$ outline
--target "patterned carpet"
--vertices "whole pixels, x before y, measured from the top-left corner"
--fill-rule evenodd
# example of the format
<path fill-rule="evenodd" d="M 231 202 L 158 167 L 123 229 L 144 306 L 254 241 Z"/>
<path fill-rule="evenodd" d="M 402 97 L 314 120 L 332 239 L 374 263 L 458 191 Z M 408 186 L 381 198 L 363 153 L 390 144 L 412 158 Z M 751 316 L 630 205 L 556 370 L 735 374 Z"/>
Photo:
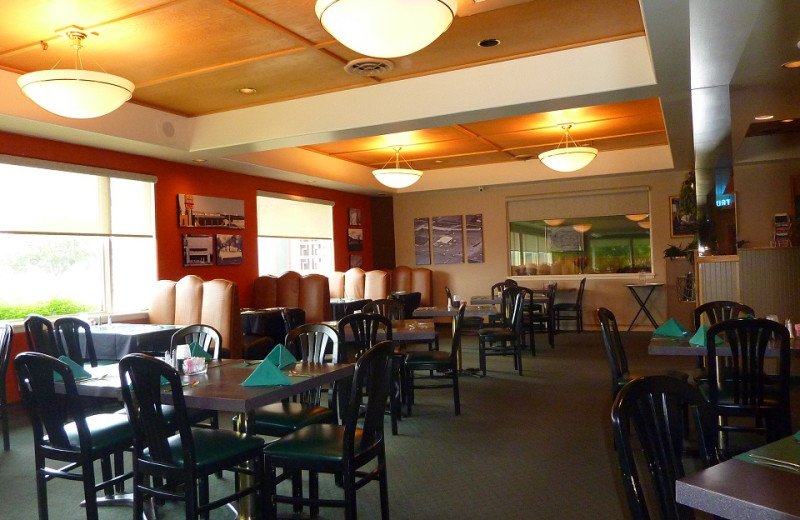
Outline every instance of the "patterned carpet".
<path fill-rule="evenodd" d="M 523 377 L 513 370 L 512 358 L 489 357 L 487 377 L 462 376 L 462 416 L 454 417 L 451 390 L 419 390 L 413 416 L 402 420 L 399 436 L 387 436 L 388 467 L 391 515 L 394 520 L 489 519 L 533 519 L 616 520 L 627 516 L 620 490 L 615 454 L 611 446 L 609 410 L 611 401 L 609 370 L 599 332 L 558 334 L 555 349 L 548 348 L 544 335 L 538 335 L 537 357 L 525 353 Z M 0 454 L 0 511 L 3 517 L 37 518 L 30 431 L 19 407 L 14 407 L 12 452 Z M 691 370 L 694 358 L 648 357 L 646 347 L 649 333 L 622 333 L 633 372 L 656 372 L 667 368 Z M 51 518 L 85 519 L 85 512 L 77 506 L 82 492 L 78 483 L 60 481 L 49 484 Z M 379 518 L 377 485 L 369 485 L 358 492 L 360 519 Z M 477 367 L 477 340 L 473 337 L 465 337 L 463 368 Z M 102 508 L 100 519 L 131 518 L 130 508 Z M 322 494 L 340 497 L 341 491 L 328 478 L 322 477 Z M 323 510 L 324 518 L 343 518 L 341 510 Z M 222 480 L 212 479 L 212 486 L 233 485 L 231 475 Z M 220 510 L 212 518 L 232 518 L 230 511 Z M 442 349 L 448 348 L 447 329 L 442 329 Z M 165 511 L 164 518 L 180 518 L 178 511 Z"/>

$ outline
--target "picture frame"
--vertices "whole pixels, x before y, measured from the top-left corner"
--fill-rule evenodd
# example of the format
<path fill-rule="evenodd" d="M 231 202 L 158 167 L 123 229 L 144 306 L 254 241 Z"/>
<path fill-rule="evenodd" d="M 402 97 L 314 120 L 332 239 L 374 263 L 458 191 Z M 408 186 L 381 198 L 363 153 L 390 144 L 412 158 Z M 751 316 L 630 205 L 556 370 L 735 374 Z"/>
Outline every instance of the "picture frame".
<path fill-rule="evenodd" d="M 348 222 L 350 226 L 362 226 L 361 209 L 357 208 L 348 208 Z"/>
<path fill-rule="evenodd" d="M 212 235 L 190 234 L 182 234 L 183 267 L 204 266 L 208 266 L 213 265 L 215 253 L 214 238 Z"/>
<path fill-rule="evenodd" d="M 348 251 L 363 251 L 363 230 L 359 228 L 348 228 L 348 238 L 347 242 L 348 246 Z"/>
<path fill-rule="evenodd" d="M 350 254 L 349 257 L 349 267 L 352 268 L 362 268 L 363 264 L 363 259 L 361 254 Z"/>
<path fill-rule="evenodd" d="M 692 237 L 696 234 L 697 224 L 696 215 L 684 215 L 680 214 L 680 196 L 669 196 L 670 233 L 670 237 L 674 238 L 685 237 Z"/>
<path fill-rule="evenodd" d="M 244 200 L 202 196 L 190 194 L 177 194 L 177 203 L 178 223 L 179 227 L 200 228 L 212 228 L 244 229 L 245 224 L 244 209 Z"/>
<path fill-rule="evenodd" d="M 465 215 L 466 247 L 466 251 L 467 263 L 484 263 L 482 227 L 482 214 L 469 214 Z"/>
<path fill-rule="evenodd" d="M 464 249 L 463 232 L 463 215 L 451 215 L 447 216 L 432 217 L 432 224 L 433 234 L 432 238 L 433 248 L 433 256 L 434 264 L 454 264 L 463 263 L 463 253 Z"/>
<path fill-rule="evenodd" d="M 415 259 L 416 265 L 431 265 L 430 226 L 430 219 L 427 217 L 414 218 Z"/>
<path fill-rule="evenodd" d="M 241 265 L 243 262 L 242 246 L 243 242 L 242 235 L 238 234 L 217 234 L 215 237 L 216 253 L 217 265 Z"/>

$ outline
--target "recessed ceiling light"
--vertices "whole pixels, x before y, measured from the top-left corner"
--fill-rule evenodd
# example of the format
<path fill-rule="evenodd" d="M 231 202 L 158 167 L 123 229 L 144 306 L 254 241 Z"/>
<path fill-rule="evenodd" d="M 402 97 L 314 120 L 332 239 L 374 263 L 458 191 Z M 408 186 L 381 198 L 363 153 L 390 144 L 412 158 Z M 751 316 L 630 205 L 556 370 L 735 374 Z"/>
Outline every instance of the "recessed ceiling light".
<path fill-rule="evenodd" d="M 238 92 L 247 95 L 254 94 L 258 91 L 254 88 L 248 87 L 243 87 L 238 89 Z"/>
<path fill-rule="evenodd" d="M 500 40 L 499 40 L 495 38 L 487 38 L 489 39 L 484 39 L 478 42 L 478 46 L 485 48 L 488 48 L 496 46 L 500 44 Z"/>
<path fill-rule="evenodd" d="M 207 161 L 208 160 L 201 158 L 197 158 L 199 159 L 193 159 L 193 162 L 199 163 L 203 163 Z"/>
<path fill-rule="evenodd" d="M 769 120 L 774 118 L 774 115 L 769 114 L 766 114 L 762 115 L 758 115 L 753 118 L 756 120 L 763 121 L 765 120 Z"/>
<path fill-rule="evenodd" d="M 794 60 L 796 61 L 791 61 L 783 63 L 781 66 L 784 68 L 789 69 L 800 68 L 800 60 Z"/>
<path fill-rule="evenodd" d="M 435 164 L 440 164 L 444 163 L 444 160 L 440 159 L 437 159 L 435 160 L 434 161 Z"/>
<path fill-rule="evenodd" d="M 794 119 L 784 119 L 782 120 L 781 121 L 781 122 L 786 123 L 790 123 L 794 121 Z"/>
<path fill-rule="evenodd" d="M 315 180 L 306 180 L 305 183 L 308 184 L 315 184 L 318 182 Z"/>

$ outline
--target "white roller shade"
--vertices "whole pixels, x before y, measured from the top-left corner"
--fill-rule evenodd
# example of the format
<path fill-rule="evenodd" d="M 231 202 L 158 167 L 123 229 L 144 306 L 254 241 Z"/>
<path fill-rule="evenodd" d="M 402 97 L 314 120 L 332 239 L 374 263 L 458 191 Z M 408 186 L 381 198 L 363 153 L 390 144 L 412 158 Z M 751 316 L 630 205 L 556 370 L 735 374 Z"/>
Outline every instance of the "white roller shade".
<path fill-rule="evenodd" d="M 332 211 L 333 201 L 328 201 L 274 193 L 258 192 L 257 197 L 258 235 L 262 237 L 333 239 Z"/>
<path fill-rule="evenodd" d="M 619 190 L 592 191 L 573 193 L 565 193 L 534 195 L 511 198 L 507 200 L 508 222 L 514 222 L 560 218 L 572 218 L 649 213 L 649 192 L 647 187 Z"/>

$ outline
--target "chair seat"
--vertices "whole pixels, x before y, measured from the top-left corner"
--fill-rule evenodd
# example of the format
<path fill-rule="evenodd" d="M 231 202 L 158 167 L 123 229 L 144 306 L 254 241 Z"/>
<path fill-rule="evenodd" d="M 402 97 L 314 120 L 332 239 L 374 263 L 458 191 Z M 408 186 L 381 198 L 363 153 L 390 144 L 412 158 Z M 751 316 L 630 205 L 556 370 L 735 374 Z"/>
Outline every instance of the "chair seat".
<path fill-rule="evenodd" d="M 345 430 L 344 426 L 329 424 L 313 424 L 290 434 L 266 446 L 265 455 L 271 459 L 284 459 L 299 462 L 315 462 L 325 464 L 335 464 L 342 463 L 344 459 L 343 450 L 344 434 Z M 358 455 L 358 447 L 360 443 L 361 431 L 357 430 L 355 436 L 356 458 Z"/>
<path fill-rule="evenodd" d="M 227 430 L 193 429 L 192 434 L 195 446 L 195 453 L 197 468 L 215 467 L 219 465 L 228 466 L 231 459 L 235 459 L 237 455 L 246 453 L 263 446 L 265 442 L 263 438 L 252 435 L 247 435 Z M 184 465 L 183 449 L 180 436 L 176 434 L 167 439 L 173 462 L 177 465 Z M 144 456 L 149 457 L 149 449 L 144 449 Z"/>
<path fill-rule="evenodd" d="M 552 306 L 554 311 L 574 311 L 574 312 L 578 311 L 578 307 L 575 303 L 563 302 L 561 303 L 557 303 Z"/>
<path fill-rule="evenodd" d="M 86 422 L 90 433 L 93 451 L 102 451 L 110 447 L 123 443 L 130 442 L 133 434 L 126 415 L 112 413 L 108 414 L 98 414 L 86 417 Z M 78 431 L 75 423 L 68 423 L 64 428 L 71 446 L 76 450 L 80 450 Z"/>
<path fill-rule="evenodd" d="M 187 409 L 187 418 L 190 424 L 195 424 L 202 421 L 215 419 L 217 416 L 217 412 L 212 410 L 200 409 Z M 173 406 L 162 404 L 162 413 L 169 424 L 174 424 L 174 415 L 175 411 Z M 127 410 L 123 408 L 115 412 L 115 414 L 124 414 L 127 418 Z"/>
<path fill-rule="evenodd" d="M 406 367 L 415 368 L 419 365 L 428 365 L 432 363 L 441 364 L 450 364 L 451 353 L 446 351 L 412 351 L 407 354 L 405 359 Z"/>
<path fill-rule="evenodd" d="M 326 423 L 335 423 L 337 419 L 336 413 L 332 409 L 322 406 L 318 406 L 295 402 L 282 402 L 265 406 L 256 410 L 254 417 L 254 433 L 262 435 L 281 436 L 291 433 L 311 424 Z"/>
<path fill-rule="evenodd" d="M 489 339 L 493 339 L 499 341 L 505 340 L 512 341 L 516 339 L 516 336 L 513 330 L 506 328 L 486 328 L 478 330 L 478 334 L 480 338 Z"/>

